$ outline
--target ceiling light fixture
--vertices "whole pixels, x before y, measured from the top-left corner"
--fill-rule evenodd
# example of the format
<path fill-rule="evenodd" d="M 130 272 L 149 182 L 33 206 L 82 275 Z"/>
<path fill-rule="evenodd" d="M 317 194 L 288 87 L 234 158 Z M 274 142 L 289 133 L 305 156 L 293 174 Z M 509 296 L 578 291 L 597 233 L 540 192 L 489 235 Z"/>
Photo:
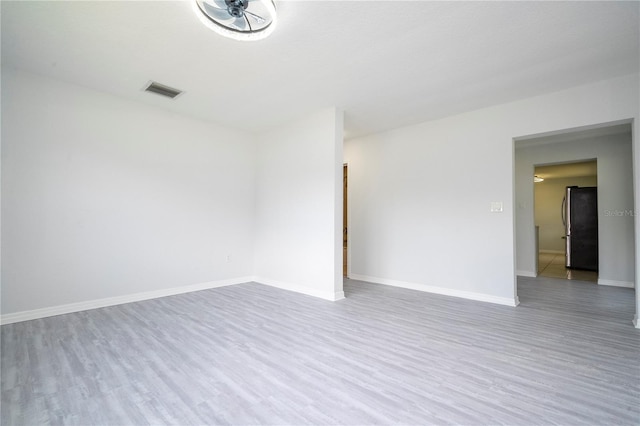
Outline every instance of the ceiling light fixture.
<path fill-rule="evenodd" d="M 537 183 L 544 181 L 544 178 L 542 178 L 536 175 L 534 175 L 534 182 Z"/>
<path fill-rule="evenodd" d="M 265 38 L 272 33 L 276 25 L 276 10 L 273 0 L 191 0 L 195 12 L 204 25 L 221 35 L 238 40 L 257 40 Z"/>

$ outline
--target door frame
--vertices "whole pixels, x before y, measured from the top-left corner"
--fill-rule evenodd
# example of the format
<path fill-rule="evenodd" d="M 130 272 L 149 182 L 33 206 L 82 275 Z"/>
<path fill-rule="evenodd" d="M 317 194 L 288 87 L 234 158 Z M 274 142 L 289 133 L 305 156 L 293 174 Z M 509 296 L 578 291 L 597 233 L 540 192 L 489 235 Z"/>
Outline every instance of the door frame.
<path fill-rule="evenodd" d="M 343 165 L 343 222 L 342 226 L 343 234 L 343 278 L 348 278 L 350 274 L 350 259 L 349 222 L 349 194 L 348 163 L 344 162 Z"/>
<path fill-rule="evenodd" d="M 534 164 L 534 175 L 538 167 L 553 166 L 572 164 L 588 163 L 595 162 L 597 166 L 598 159 L 590 157 L 586 158 L 579 157 L 568 161 L 544 163 Z M 533 183 L 534 192 L 533 193 L 533 212 L 534 226 L 537 221 L 536 206 L 537 202 L 536 191 L 536 183 Z M 539 276 L 541 271 L 537 270 L 539 265 L 538 256 L 540 250 L 537 244 L 535 252 L 536 256 L 536 261 L 535 265 L 536 269 L 536 276 Z M 563 243 L 563 253 L 566 257 L 566 239 Z M 598 241 L 600 238 L 600 233 L 601 231 L 600 224 L 598 221 Z M 600 248 L 598 245 L 598 268 L 599 270 Z M 599 194 L 599 186 L 597 183 L 594 185 L 597 189 L 597 193 Z M 597 170 L 596 172 L 596 183 L 597 181 Z M 564 178 L 568 180 L 572 178 Z M 553 251 L 549 253 L 556 253 Z M 560 252 L 555 254 L 561 254 Z"/>

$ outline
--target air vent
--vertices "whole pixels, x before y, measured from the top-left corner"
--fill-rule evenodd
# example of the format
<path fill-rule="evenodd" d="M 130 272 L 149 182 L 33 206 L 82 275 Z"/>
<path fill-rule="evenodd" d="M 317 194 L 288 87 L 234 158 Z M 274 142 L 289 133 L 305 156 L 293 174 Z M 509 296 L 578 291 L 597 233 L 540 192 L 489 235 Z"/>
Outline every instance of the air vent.
<path fill-rule="evenodd" d="M 174 88 L 152 81 L 147 84 L 144 90 L 150 92 L 174 99 L 183 93 L 183 91 Z"/>

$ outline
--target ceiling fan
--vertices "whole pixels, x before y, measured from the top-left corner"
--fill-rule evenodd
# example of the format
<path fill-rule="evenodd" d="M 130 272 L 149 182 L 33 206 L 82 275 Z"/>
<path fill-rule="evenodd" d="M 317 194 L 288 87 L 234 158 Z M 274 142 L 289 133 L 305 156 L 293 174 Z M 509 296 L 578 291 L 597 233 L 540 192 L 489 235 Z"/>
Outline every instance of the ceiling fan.
<path fill-rule="evenodd" d="M 266 37 L 274 30 L 276 23 L 276 12 L 273 0 L 193 0 L 194 9 L 201 20 L 207 27 L 222 35 L 239 40 L 258 40 Z"/>

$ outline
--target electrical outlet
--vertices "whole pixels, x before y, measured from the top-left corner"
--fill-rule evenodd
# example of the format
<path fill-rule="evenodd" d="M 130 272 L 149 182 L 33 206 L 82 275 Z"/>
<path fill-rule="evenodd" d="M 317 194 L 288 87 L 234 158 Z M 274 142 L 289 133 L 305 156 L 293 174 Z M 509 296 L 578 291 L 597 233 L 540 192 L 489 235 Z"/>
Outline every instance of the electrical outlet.
<path fill-rule="evenodd" d="M 231 260 L 231 255 L 227 254 L 229 255 L 226 255 L 226 261 L 228 264 Z"/>
<path fill-rule="evenodd" d="M 490 211 L 493 212 L 498 213 L 503 212 L 503 203 L 501 202 L 491 202 Z"/>

